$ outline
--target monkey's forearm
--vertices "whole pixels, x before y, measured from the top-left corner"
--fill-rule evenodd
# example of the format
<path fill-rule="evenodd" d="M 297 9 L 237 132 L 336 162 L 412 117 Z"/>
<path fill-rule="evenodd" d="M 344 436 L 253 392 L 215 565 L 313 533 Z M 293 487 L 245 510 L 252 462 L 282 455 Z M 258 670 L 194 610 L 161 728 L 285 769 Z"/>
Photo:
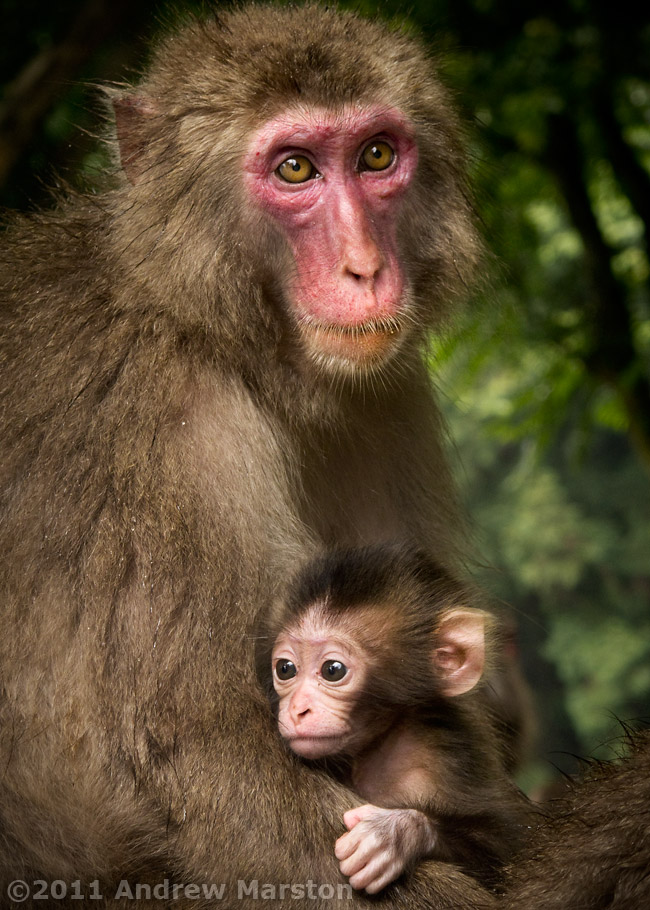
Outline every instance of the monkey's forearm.
<path fill-rule="evenodd" d="M 349 891 L 347 878 L 342 876 L 332 847 L 340 824 L 340 809 L 349 799 L 349 791 L 301 763 L 295 763 L 289 758 L 287 765 L 279 762 L 273 788 L 263 789 L 255 767 L 243 760 L 236 780 L 225 781 L 226 790 L 214 786 L 214 801 L 207 810 L 201 805 L 202 816 L 196 825 L 191 824 L 189 802 L 187 822 L 180 831 L 176 849 L 177 858 L 186 864 L 185 880 L 205 875 L 218 882 L 227 881 L 229 891 L 256 881 L 260 890 L 267 883 L 278 897 L 284 885 L 287 906 L 296 906 L 287 887 L 305 887 L 312 883 L 312 891 L 323 896 L 322 900 L 310 900 L 310 907 L 323 910 L 339 907 L 349 910 L 368 906 L 366 895 L 357 890 Z M 411 863 L 405 862 L 399 872 L 389 877 L 374 902 L 379 907 L 401 909 L 416 906 L 432 906 L 439 910 L 495 910 L 494 898 L 477 883 L 449 864 L 432 863 L 416 868 L 414 855 L 410 854 Z M 243 908 L 257 906 L 260 902 L 244 896 L 237 904 Z M 212 841 L 205 842 L 205 821 L 210 814 L 209 824 L 214 836 Z M 408 873 L 393 885 L 389 884 L 403 872 Z"/>
<path fill-rule="evenodd" d="M 241 883 L 257 882 L 260 890 L 267 882 L 278 897 L 284 885 L 287 906 L 297 906 L 286 886 L 303 887 L 313 883 L 312 892 L 323 895 L 323 900 L 310 900 L 310 908 L 326 910 L 340 906 L 349 909 L 368 906 L 365 894 L 349 890 L 347 879 L 342 876 L 333 849 L 336 836 L 340 831 L 342 806 L 349 805 L 350 793 L 346 788 L 288 755 L 275 736 L 262 743 L 254 756 L 240 754 L 239 774 L 212 781 L 212 801 L 207 807 L 188 794 L 186 821 L 179 827 L 175 847 L 176 863 L 181 862 L 184 868 L 183 879 L 193 881 L 197 875 L 228 884 L 228 889 L 237 889 Z M 432 905 L 438 910 L 494 910 L 493 898 L 482 887 L 448 864 L 432 864 L 425 869 L 415 869 L 411 864 L 406 875 L 393 887 L 386 887 L 376 900 L 377 906 L 398 909 Z M 277 752 L 278 759 L 273 787 L 264 784 L 255 765 L 261 754 L 268 756 Z M 258 906 L 259 902 L 242 894 L 237 906 Z M 195 794 L 204 797 L 208 783 L 200 781 Z M 236 741 L 229 744 L 228 753 L 232 761 L 232 748 L 237 748 Z M 205 840 L 206 821 L 213 837 Z M 264 737 L 262 729 L 256 729 L 254 734 Z"/>

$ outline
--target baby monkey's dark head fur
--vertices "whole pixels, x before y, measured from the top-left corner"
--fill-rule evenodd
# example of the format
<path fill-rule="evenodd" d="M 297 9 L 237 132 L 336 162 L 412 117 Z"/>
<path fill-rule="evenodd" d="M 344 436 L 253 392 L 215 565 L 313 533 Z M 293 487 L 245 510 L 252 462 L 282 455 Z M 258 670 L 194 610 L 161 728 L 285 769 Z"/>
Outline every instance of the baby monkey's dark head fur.
<path fill-rule="evenodd" d="M 466 610 L 477 605 L 477 593 L 464 586 L 423 551 L 413 546 L 398 544 L 386 544 L 356 548 L 336 549 L 311 561 L 298 572 L 282 604 L 273 611 L 269 637 L 271 643 L 282 630 L 297 625 L 307 612 L 316 610 L 319 617 L 362 646 L 374 671 L 368 675 L 363 695 L 383 711 L 387 706 L 435 710 L 440 689 L 432 654 L 436 646 L 436 632 L 442 617 L 455 609 Z M 491 642 L 497 633 L 497 626 L 491 615 L 485 614 L 486 652 L 492 652 Z"/>

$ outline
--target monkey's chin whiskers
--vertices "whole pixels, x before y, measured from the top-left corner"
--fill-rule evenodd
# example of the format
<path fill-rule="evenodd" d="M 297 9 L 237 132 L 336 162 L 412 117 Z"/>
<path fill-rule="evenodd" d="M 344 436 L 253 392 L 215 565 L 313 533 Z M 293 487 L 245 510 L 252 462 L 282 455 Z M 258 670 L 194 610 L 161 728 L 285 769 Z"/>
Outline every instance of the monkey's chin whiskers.
<path fill-rule="evenodd" d="M 361 370 L 372 370 L 378 368 L 389 360 L 400 345 L 404 335 L 403 324 L 394 317 L 384 317 L 353 325 L 333 323 L 323 323 L 306 317 L 301 320 L 302 334 L 309 352 L 321 364 L 354 372 Z"/>

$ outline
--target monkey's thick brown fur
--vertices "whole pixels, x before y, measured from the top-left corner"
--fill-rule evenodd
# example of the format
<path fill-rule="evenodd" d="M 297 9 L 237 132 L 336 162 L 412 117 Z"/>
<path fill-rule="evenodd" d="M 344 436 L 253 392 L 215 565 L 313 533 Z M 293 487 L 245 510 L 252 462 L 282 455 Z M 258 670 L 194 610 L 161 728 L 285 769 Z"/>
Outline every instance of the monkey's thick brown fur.
<path fill-rule="evenodd" d="M 503 910 L 646 910 L 650 905 L 650 731 L 629 736 L 630 754 L 622 761 L 594 765 L 583 774 L 581 780 L 567 782 L 566 796 L 551 803 L 549 822 L 540 827 L 532 837 L 525 856 L 511 869 Z"/>
<path fill-rule="evenodd" d="M 412 39 L 352 16 L 312 6 L 280 9 L 252 8 L 189 25 L 160 45 L 140 86 L 116 97 L 122 156 L 132 182 L 120 173 L 101 195 L 61 199 L 55 210 L 12 221 L 0 252 L 1 335 L 2 571 L 0 658 L 0 879 L 99 880 L 106 896 L 119 880 L 227 883 L 234 904 L 236 880 L 267 882 L 340 882 L 333 850 L 344 810 L 357 802 L 344 788 L 306 768 L 283 749 L 254 674 L 254 628 L 293 566 L 316 546 L 351 545 L 409 534 L 449 566 L 456 560 L 456 508 L 441 448 L 441 433 L 421 351 L 425 330 L 437 324 L 473 269 L 478 251 L 465 198 L 456 124 L 424 53 Z M 379 374 L 345 380 L 317 370 L 303 357 L 282 291 L 291 260 L 281 235 L 246 199 L 240 169 L 250 131 L 289 104 L 330 106 L 369 101 L 399 108 L 416 126 L 420 162 L 398 226 L 398 245 L 414 297 L 417 326 L 392 362 Z M 382 906 L 487 909 L 493 899 L 450 866 L 430 863 L 385 895 Z"/>

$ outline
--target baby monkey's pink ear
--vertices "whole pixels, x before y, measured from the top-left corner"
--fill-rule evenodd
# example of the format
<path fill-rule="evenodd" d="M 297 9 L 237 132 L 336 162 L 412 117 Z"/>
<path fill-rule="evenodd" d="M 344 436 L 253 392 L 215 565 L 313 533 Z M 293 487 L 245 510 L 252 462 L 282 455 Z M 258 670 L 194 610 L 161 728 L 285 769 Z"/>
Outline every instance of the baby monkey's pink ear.
<path fill-rule="evenodd" d="M 486 614 L 483 610 L 459 608 L 450 610 L 442 615 L 436 630 L 435 637 L 436 646 L 433 655 L 436 673 L 439 678 L 441 694 L 450 697 L 462 694 L 473 688 L 481 678 L 485 663 L 485 636 Z"/>

